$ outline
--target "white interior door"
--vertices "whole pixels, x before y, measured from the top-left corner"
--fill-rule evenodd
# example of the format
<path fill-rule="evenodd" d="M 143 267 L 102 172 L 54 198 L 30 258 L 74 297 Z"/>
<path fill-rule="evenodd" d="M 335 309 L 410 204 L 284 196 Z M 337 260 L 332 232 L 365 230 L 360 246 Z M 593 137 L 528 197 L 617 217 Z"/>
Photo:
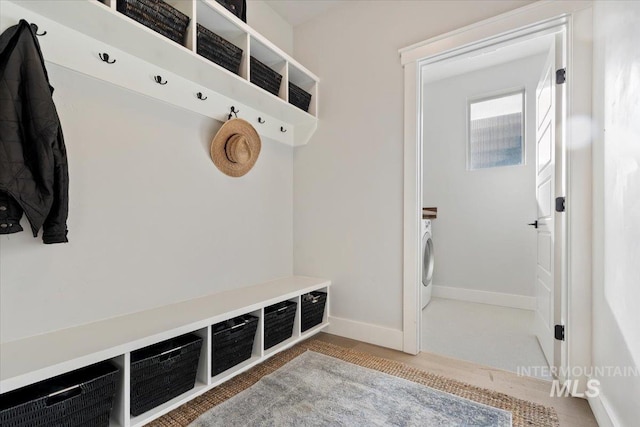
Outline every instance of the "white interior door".
<path fill-rule="evenodd" d="M 555 49 L 552 45 L 536 91 L 536 194 L 538 210 L 535 225 L 537 233 L 537 260 L 535 285 L 536 293 L 536 309 L 534 325 L 534 331 L 550 366 L 554 366 L 554 311 L 555 277 L 554 234 L 556 162 L 555 138 L 556 110 L 555 77 Z"/>

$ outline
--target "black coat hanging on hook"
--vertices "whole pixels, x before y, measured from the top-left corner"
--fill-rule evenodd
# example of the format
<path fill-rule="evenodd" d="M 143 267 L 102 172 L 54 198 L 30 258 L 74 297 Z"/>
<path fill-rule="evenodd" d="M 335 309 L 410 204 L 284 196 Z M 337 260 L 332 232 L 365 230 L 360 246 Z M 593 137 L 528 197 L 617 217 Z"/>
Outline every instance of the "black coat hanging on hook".
<path fill-rule="evenodd" d="M 67 242 L 68 188 L 68 170 L 65 144 L 59 119 L 52 97 L 53 89 L 50 85 L 47 72 L 36 34 L 36 30 L 22 19 L 18 25 L 8 28 L 0 37 L 0 50 L 3 59 L 0 65 L 0 111 L 0 149 L 5 155 L 0 157 L 0 234 L 8 234 L 22 231 L 20 220 L 24 211 L 29 221 L 34 238 L 42 227 L 44 243 L 58 243 Z"/>

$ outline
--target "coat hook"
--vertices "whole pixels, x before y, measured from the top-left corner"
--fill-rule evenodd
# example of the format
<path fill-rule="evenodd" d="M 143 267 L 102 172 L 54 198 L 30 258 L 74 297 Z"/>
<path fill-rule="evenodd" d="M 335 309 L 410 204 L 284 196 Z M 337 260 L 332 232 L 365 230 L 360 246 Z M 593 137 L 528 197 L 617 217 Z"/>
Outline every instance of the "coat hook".
<path fill-rule="evenodd" d="M 32 28 L 33 28 L 34 32 L 37 36 L 43 36 L 47 34 L 47 31 L 42 32 L 44 33 L 38 34 L 38 25 L 36 24 L 31 24 Z"/>
<path fill-rule="evenodd" d="M 105 53 L 100 53 L 99 56 L 102 61 L 107 63 L 108 64 L 112 64 L 116 62 L 116 60 L 114 59 L 110 61 L 109 58 L 109 54 Z"/>
<path fill-rule="evenodd" d="M 260 124 L 264 124 L 266 121 L 260 117 L 258 117 L 258 121 Z"/>
<path fill-rule="evenodd" d="M 154 79 L 158 84 L 162 85 L 166 85 L 168 82 L 165 80 L 166 81 L 162 82 L 162 77 L 160 75 L 156 75 L 154 78 Z"/>
<path fill-rule="evenodd" d="M 198 92 L 196 95 L 197 98 L 204 101 L 205 100 L 209 98 L 205 96 L 202 96 L 204 95 L 200 92 Z"/>
<path fill-rule="evenodd" d="M 281 126 L 280 129 L 280 131 L 284 133 L 288 131 Z"/>
<path fill-rule="evenodd" d="M 235 108 L 233 105 L 230 110 L 230 112 L 228 116 L 228 120 L 231 120 L 233 115 L 236 119 L 237 117 L 237 113 L 241 112 L 240 111 L 235 109 Z"/>

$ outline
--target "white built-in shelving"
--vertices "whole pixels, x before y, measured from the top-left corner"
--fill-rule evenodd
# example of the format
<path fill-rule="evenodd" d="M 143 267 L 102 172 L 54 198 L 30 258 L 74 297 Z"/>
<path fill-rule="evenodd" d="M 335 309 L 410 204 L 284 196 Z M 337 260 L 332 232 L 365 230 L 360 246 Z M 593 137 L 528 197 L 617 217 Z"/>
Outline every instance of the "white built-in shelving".
<path fill-rule="evenodd" d="M 324 279 L 294 276 L 243 288 L 227 291 L 183 302 L 6 343 L 0 345 L 0 393 L 8 392 L 100 361 L 109 360 L 120 368 L 120 379 L 111 421 L 111 427 L 142 426 L 276 354 L 316 334 L 328 326 L 329 297 L 326 304 L 322 323 L 306 332 L 301 332 L 301 296 L 313 291 L 329 292 L 330 282 Z M 195 333 L 203 339 L 195 387 L 179 396 L 138 416 L 130 416 L 130 368 L 131 352 L 136 350 L 187 333 Z M 251 358 L 213 377 L 211 366 L 212 354 L 212 325 L 245 314 L 250 314 L 258 317 L 258 324 Z M 264 308 L 286 300 L 295 301 L 297 305 L 292 337 L 270 349 L 264 350 Z"/>
<path fill-rule="evenodd" d="M 306 144 L 317 128 L 318 118 L 318 77 L 214 0 L 166 0 L 169 4 L 191 18 L 184 45 L 176 43 L 119 12 L 115 0 L 2 0 L 0 4 L 3 28 L 17 23 L 20 18 L 36 24 L 47 34 L 39 38 L 45 60 L 154 98 L 222 121 L 226 120 L 232 106 L 241 113 L 237 116 L 251 122 L 261 136 L 294 146 Z M 243 53 L 239 74 L 235 74 L 197 54 L 197 34 L 196 27 L 198 23 L 242 49 Z M 284 76 L 277 96 L 251 83 L 250 56 L 254 57 Z M 294 83 L 312 95 L 309 111 L 304 111 L 289 103 L 288 82 Z M 98 56 L 103 52 L 116 61 L 113 65 L 102 62 Z M 153 78 L 159 75 L 168 84 L 160 86 Z M 199 92 L 208 99 L 203 101 L 195 96 Z"/>

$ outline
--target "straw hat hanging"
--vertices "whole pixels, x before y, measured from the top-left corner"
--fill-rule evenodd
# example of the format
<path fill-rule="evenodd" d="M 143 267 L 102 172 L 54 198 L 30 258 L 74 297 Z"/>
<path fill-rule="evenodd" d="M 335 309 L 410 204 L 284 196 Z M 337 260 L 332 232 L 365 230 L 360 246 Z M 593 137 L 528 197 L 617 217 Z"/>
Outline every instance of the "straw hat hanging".
<path fill-rule="evenodd" d="M 251 170 L 258 158 L 261 148 L 261 140 L 257 132 L 250 123 L 242 119 L 235 118 L 227 121 L 223 125 L 212 140 L 210 151 L 213 162 L 223 173 L 233 177 L 241 177 Z"/>

